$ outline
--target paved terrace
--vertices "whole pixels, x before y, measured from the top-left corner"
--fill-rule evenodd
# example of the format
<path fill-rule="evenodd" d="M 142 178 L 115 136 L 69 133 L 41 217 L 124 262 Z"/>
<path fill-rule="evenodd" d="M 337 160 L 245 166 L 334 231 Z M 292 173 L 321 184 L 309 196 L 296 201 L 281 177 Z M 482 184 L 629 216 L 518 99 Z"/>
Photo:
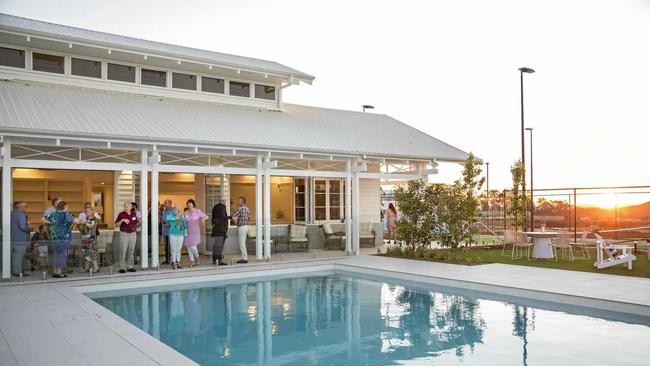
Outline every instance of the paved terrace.
<path fill-rule="evenodd" d="M 650 317 L 650 279 L 637 278 L 496 264 L 489 264 L 469 267 L 465 266 L 362 255 L 358 257 L 344 257 L 324 259 L 301 259 L 214 268 L 208 266 L 192 270 L 130 273 L 123 275 L 88 277 L 56 281 L 8 282 L 0 286 L 0 365 L 133 365 L 194 365 L 192 361 L 100 306 L 78 291 L 78 286 L 132 282 L 138 282 L 162 279 L 198 278 L 215 280 L 240 275 L 247 275 L 264 270 L 271 272 L 295 271 L 297 267 L 316 269 L 338 269 L 374 273 L 397 278 L 472 288 L 569 303 L 621 310 L 628 310 Z"/>

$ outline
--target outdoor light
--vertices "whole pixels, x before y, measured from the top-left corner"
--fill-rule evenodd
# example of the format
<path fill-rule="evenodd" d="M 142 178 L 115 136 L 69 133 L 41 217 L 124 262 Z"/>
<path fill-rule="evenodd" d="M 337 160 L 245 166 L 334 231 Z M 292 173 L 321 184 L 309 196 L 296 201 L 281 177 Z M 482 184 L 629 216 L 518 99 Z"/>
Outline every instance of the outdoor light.
<path fill-rule="evenodd" d="M 374 106 L 370 105 L 362 105 L 363 112 L 367 111 L 365 110 L 368 109 L 374 109 Z"/>
<path fill-rule="evenodd" d="M 523 202 L 527 202 L 526 197 L 526 184 L 525 173 L 526 169 L 525 158 L 524 126 L 525 126 L 524 119 L 524 88 L 523 84 L 524 80 L 523 77 L 524 73 L 531 74 L 535 72 L 532 68 L 522 67 L 518 69 L 520 72 L 520 97 L 521 119 L 521 128 L 520 132 L 521 136 L 521 161 L 523 173 L 522 176 L 522 190 Z M 524 205 L 524 214 L 523 227 L 526 228 L 527 226 L 526 208 Z"/>
<path fill-rule="evenodd" d="M 535 72 L 535 70 L 531 68 L 526 67 L 522 67 L 518 69 L 520 71 L 524 73 L 529 73 L 531 74 Z"/>
<path fill-rule="evenodd" d="M 144 60 L 147 60 L 148 56 L 146 54 L 143 56 Z"/>
<path fill-rule="evenodd" d="M 212 70 L 212 65 L 209 65 L 209 70 Z"/>

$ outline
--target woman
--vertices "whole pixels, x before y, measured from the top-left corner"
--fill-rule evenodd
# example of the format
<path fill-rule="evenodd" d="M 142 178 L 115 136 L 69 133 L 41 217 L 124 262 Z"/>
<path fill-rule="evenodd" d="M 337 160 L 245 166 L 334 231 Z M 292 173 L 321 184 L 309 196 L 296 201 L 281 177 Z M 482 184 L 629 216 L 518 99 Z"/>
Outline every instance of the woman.
<path fill-rule="evenodd" d="M 97 237 L 99 233 L 97 225 L 98 225 L 98 216 L 90 206 L 87 205 L 83 213 L 79 215 L 79 226 L 78 228 L 81 235 L 82 250 L 84 258 L 83 272 L 89 272 L 92 265 L 92 272 L 99 272 L 99 268 L 97 264 L 96 255 L 96 247 Z"/>
<path fill-rule="evenodd" d="M 190 261 L 190 267 L 194 267 L 195 265 L 199 265 L 198 245 L 201 241 L 201 228 L 200 224 L 205 221 L 208 217 L 205 213 L 196 208 L 196 203 L 192 198 L 186 202 L 187 209 L 183 214 L 187 223 L 187 235 L 185 238 L 184 243 L 188 250 Z"/>
<path fill-rule="evenodd" d="M 393 241 L 396 243 L 397 216 L 397 211 L 393 203 L 390 203 L 386 212 L 386 218 L 388 234 L 389 244 Z"/>
<path fill-rule="evenodd" d="M 71 213 L 67 212 L 68 204 L 64 201 L 60 201 L 56 206 L 56 210 L 48 215 L 46 219 L 50 224 L 50 233 L 52 241 L 53 261 L 53 278 L 60 278 L 67 277 L 67 275 L 62 273 L 63 269 L 67 267 L 68 248 L 69 248 L 72 238 L 72 225 L 78 223 L 78 221 Z"/>
<path fill-rule="evenodd" d="M 187 234 L 187 223 L 183 214 L 182 215 L 178 206 L 174 206 L 169 214 L 165 217 L 165 221 L 169 226 L 169 238 L 171 250 L 171 256 L 170 260 L 172 269 L 182 268 L 180 264 L 181 258 L 181 250 L 184 238 Z"/>

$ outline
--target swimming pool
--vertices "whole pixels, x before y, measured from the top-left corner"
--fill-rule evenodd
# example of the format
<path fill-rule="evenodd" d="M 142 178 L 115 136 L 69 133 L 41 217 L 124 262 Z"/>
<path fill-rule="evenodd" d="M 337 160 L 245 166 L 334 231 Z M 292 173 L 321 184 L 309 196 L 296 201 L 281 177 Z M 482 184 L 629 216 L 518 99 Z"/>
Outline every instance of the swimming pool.
<path fill-rule="evenodd" d="M 645 355 L 650 344 L 650 318 L 503 296 L 454 288 L 420 284 L 339 272 L 329 272 L 300 277 L 256 279 L 246 283 L 214 284 L 189 289 L 141 290 L 137 293 L 98 293 L 90 296 L 95 301 L 201 365 L 428 365 L 433 363 L 443 365 L 551 365 L 568 364 L 603 365 L 647 365 Z"/>

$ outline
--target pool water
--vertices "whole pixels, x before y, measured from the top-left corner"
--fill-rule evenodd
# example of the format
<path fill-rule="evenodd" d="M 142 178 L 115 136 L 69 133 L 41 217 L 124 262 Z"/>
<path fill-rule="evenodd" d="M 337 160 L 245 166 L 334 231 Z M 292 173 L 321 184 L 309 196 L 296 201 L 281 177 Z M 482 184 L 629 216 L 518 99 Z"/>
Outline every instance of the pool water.
<path fill-rule="evenodd" d="M 501 298 L 487 294 L 425 285 L 401 285 L 394 281 L 373 280 L 340 274 L 326 274 L 309 277 L 277 279 L 241 284 L 130 295 L 103 294 L 93 300 L 201 365 L 531 365 L 648 365 L 647 355 L 650 344 L 650 319 L 573 307 Z"/>

